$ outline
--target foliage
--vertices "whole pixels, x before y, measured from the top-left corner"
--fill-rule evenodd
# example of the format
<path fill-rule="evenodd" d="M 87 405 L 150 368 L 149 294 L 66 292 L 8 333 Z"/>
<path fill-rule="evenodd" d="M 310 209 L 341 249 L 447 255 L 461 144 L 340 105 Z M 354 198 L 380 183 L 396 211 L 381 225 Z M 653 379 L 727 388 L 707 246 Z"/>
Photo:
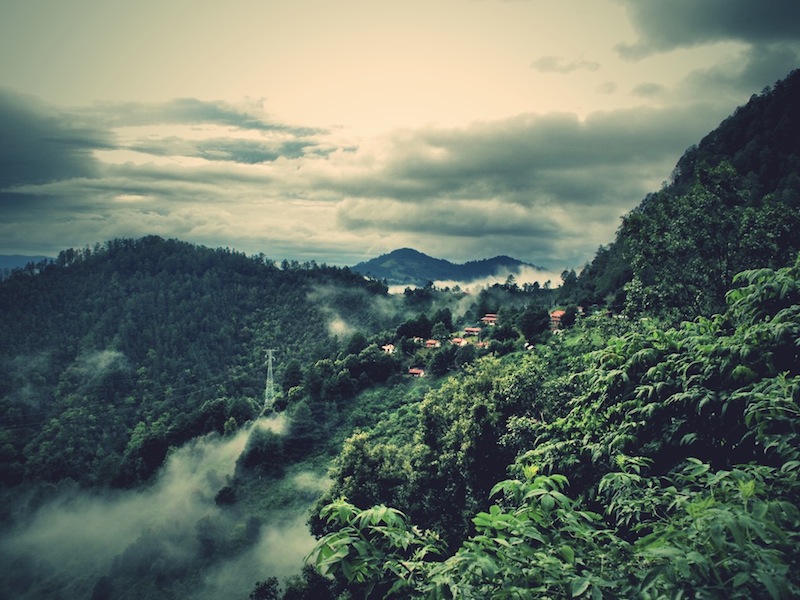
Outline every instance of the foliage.
<path fill-rule="evenodd" d="M 340 318 L 373 329 L 386 324 L 386 316 L 371 312 L 385 288 L 378 288 L 352 272 L 313 264 L 286 264 L 280 269 L 262 256 L 248 257 L 227 249 L 214 250 L 152 236 L 138 240 L 118 239 L 92 249 L 64 250 L 54 262 L 42 264 L 38 270 L 16 271 L 0 283 L 0 408 L 5 418 L 0 426 L 2 469 L 4 484 L 72 478 L 86 485 L 133 485 L 149 478 L 160 465 L 170 447 L 212 431 L 229 433 L 257 415 L 264 389 L 264 348 L 281 348 L 275 378 L 281 382 L 284 365 L 291 366 L 291 358 L 306 365 L 336 352 L 337 342 L 328 332 L 329 314 L 335 307 Z M 287 382 L 297 377 L 297 362 L 287 374 Z"/>
<path fill-rule="evenodd" d="M 712 168 L 700 165 L 696 176 L 698 181 L 684 194 L 678 196 L 664 191 L 653 195 L 637 210 L 625 217 L 620 234 L 625 240 L 625 253 L 632 267 L 634 276 L 627 288 L 628 308 L 633 313 L 654 312 L 668 307 L 679 309 L 681 316 L 712 313 L 724 308 L 724 296 L 731 283 L 734 274 L 745 268 L 784 265 L 800 248 L 800 239 L 797 234 L 800 218 L 795 210 L 776 212 L 774 198 L 756 198 L 730 164 L 722 163 Z M 784 237 L 778 246 L 769 243 L 777 234 Z M 786 234 L 780 234 L 778 228 L 785 229 Z"/>
<path fill-rule="evenodd" d="M 566 285 L 560 292 L 562 303 L 599 304 L 620 311 L 625 305 L 631 314 L 671 313 L 673 321 L 724 310 L 724 295 L 735 272 L 755 268 L 778 268 L 791 262 L 800 248 L 800 112 L 800 70 L 796 70 L 740 108 L 680 158 L 669 183 L 656 193 L 648 195 L 637 208 L 625 217 L 613 244 L 599 248 L 594 260 L 582 270 L 576 285 Z"/>
<path fill-rule="evenodd" d="M 791 598 L 800 594 L 800 509 L 798 418 L 800 408 L 800 256 L 793 266 L 778 270 L 760 269 L 737 274 L 726 313 L 663 330 L 650 320 L 594 350 L 568 383 L 561 376 L 548 380 L 549 385 L 564 384 L 572 398 L 565 411 L 526 410 L 512 398 L 544 398 L 546 372 L 540 369 L 537 380 L 517 380 L 517 386 L 500 386 L 481 379 L 454 383 L 470 390 L 471 406 L 486 406 L 491 412 L 512 405 L 515 415 L 506 420 L 510 432 L 501 442 L 519 452 L 512 469 L 520 478 L 501 481 L 487 493 L 497 502 L 473 513 L 471 535 L 443 549 L 432 529 L 414 529 L 406 515 L 383 507 L 361 510 L 341 499 L 321 509 L 330 526 L 311 558 L 319 568 L 380 597 L 478 598 L 573 597 L 672 597 Z M 461 469 L 444 475 L 443 482 L 469 481 L 485 467 L 484 461 L 468 462 L 469 446 L 480 441 L 480 421 L 465 429 L 447 413 L 470 414 L 455 407 L 463 397 L 444 385 L 437 394 L 451 390 L 447 402 L 435 402 L 431 393 L 420 406 L 422 436 L 415 439 L 429 464 L 447 465 L 450 434 L 467 446 L 454 456 Z M 433 484 L 425 476 L 425 462 L 412 462 L 414 475 L 448 499 L 452 513 L 478 504 L 459 505 L 452 500 L 464 489 Z M 548 350 L 554 355 L 586 343 L 559 341 Z M 414 522 L 433 523 L 424 510 Z M 412 497 L 426 488 L 410 486 Z M 491 455 L 497 460 L 499 445 L 493 445 Z M 373 531 L 353 524 L 378 525 Z"/>

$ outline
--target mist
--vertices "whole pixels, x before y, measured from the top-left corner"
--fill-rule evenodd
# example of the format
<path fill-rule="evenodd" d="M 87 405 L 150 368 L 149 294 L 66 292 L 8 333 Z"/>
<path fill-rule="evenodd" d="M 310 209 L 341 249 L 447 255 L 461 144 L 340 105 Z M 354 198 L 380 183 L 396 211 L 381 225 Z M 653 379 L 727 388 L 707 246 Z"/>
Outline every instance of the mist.
<path fill-rule="evenodd" d="M 98 493 L 75 489 L 61 489 L 37 505 L 36 501 L 16 507 L 16 523 L 5 527 L 0 536 L 0 598 L 140 598 L 158 592 L 151 586 L 171 586 L 178 580 L 182 596 L 199 600 L 215 598 L 247 598 L 257 581 L 272 576 L 283 578 L 298 572 L 314 541 L 305 524 L 307 507 L 275 512 L 266 521 L 244 514 L 235 507 L 219 507 L 215 501 L 216 493 L 230 481 L 238 458 L 246 444 L 251 428 L 244 428 L 231 437 L 208 435 L 171 452 L 151 486 L 134 490 Z M 255 425 L 281 434 L 285 426 L 283 415 L 260 419 Z M 304 486 L 315 480 L 309 476 Z"/>
<path fill-rule="evenodd" d="M 494 274 L 481 278 L 466 280 L 437 280 L 432 282 L 435 287 L 440 289 L 457 287 L 464 291 L 475 293 L 481 289 L 487 288 L 497 284 L 502 284 L 506 282 L 509 276 L 513 276 L 518 285 L 538 283 L 542 287 L 548 280 L 553 287 L 560 285 L 562 273 L 529 267 L 521 267 L 514 270 L 504 269 Z M 389 294 L 403 293 L 406 288 L 417 288 L 412 284 L 398 284 L 389 286 Z"/>

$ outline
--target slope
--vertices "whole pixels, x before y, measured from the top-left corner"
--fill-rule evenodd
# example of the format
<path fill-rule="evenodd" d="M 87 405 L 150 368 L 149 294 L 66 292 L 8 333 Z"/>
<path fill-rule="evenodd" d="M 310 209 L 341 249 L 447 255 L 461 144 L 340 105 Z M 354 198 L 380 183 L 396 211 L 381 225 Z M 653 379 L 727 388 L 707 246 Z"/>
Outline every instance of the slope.
<path fill-rule="evenodd" d="M 375 299 L 386 289 L 347 270 L 310 265 L 280 268 L 262 257 L 249 257 L 224 249 L 214 250 L 153 236 L 137 240 L 114 240 L 94 249 L 68 250 L 38 272 L 18 271 L 0 283 L 0 408 L 3 412 L 1 478 L 7 484 L 36 480 L 57 481 L 68 478 L 87 484 L 131 485 L 148 478 L 160 465 L 169 449 L 206 432 L 234 430 L 256 414 L 263 398 L 266 348 L 278 348 L 277 380 L 291 359 L 309 362 L 328 355 L 338 344 L 330 329 L 331 322 L 356 324 L 370 331 L 391 323 L 392 316 L 375 311 Z"/>
<path fill-rule="evenodd" d="M 613 243 L 600 249 L 594 260 L 579 276 L 580 300 L 588 304 L 610 304 L 618 309 L 627 308 L 631 314 L 646 312 L 672 313 L 677 318 L 724 310 L 724 295 L 737 271 L 762 267 L 775 268 L 791 264 L 800 247 L 800 69 L 755 96 L 679 159 L 670 184 L 649 196 L 624 219 Z"/>

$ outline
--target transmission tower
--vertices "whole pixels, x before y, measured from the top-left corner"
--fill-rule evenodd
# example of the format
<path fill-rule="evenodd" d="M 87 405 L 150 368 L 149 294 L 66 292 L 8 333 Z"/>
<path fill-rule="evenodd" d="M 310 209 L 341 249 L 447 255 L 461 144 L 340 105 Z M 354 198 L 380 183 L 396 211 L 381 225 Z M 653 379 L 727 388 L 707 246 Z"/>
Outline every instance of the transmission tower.
<path fill-rule="evenodd" d="M 263 414 L 274 407 L 275 395 L 274 377 L 273 372 L 274 349 L 266 349 L 267 357 L 267 376 L 264 397 L 264 407 L 261 414 Z"/>

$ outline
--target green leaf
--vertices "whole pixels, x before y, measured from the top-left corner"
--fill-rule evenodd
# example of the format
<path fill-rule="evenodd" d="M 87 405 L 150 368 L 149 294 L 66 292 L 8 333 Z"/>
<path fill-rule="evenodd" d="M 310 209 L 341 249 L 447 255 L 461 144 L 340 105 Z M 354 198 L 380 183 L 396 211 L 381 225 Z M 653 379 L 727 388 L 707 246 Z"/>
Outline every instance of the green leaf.
<path fill-rule="evenodd" d="M 579 578 L 571 581 L 570 585 L 572 598 L 577 597 L 585 593 L 588 589 L 591 584 L 590 580 L 587 578 Z"/>
<path fill-rule="evenodd" d="M 770 596 L 774 600 L 780 600 L 781 596 L 780 591 L 776 583 L 772 577 L 768 574 L 762 571 L 760 571 L 755 573 L 755 577 L 763 584 Z"/>
<path fill-rule="evenodd" d="M 750 579 L 750 574 L 746 572 L 742 572 L 735 575 L 733 579 L 733 588 L 744 586 Z"/>

